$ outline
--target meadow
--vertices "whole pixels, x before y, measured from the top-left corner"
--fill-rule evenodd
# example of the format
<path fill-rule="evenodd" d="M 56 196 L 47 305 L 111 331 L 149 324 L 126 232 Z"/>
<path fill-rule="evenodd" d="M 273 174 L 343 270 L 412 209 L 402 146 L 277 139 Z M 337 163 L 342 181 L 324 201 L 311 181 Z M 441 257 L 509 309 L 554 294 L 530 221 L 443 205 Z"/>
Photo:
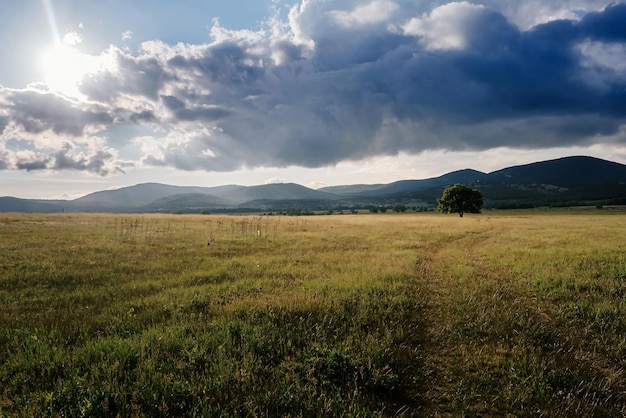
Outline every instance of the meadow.
<path fill-rule="evenodd" d="M 0 416 L 551 416 L 626 416 L 626 211 L 590 209 L 586 210 L 492 211 L 463 217 L 426 213 L 333 215 L 304 217 L 200 215 L 0 214 Z"/>

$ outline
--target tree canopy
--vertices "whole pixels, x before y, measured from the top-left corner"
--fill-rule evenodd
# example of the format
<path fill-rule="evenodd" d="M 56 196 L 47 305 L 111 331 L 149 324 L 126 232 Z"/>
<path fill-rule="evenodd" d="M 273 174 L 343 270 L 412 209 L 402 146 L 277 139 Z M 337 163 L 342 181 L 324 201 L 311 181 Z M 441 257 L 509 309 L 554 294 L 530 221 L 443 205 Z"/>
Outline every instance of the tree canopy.
<path fill-rule="evenodd" d="M 441 198 L 437 199 L 439 211 L 445 213 L 458 213 L 462 217 L 465 212 L 470 213 L 479 213 L 484 201 L 482 194 L 479 190 L 470 188 L 461 184 L 456 184 L 445 189 Z"/>

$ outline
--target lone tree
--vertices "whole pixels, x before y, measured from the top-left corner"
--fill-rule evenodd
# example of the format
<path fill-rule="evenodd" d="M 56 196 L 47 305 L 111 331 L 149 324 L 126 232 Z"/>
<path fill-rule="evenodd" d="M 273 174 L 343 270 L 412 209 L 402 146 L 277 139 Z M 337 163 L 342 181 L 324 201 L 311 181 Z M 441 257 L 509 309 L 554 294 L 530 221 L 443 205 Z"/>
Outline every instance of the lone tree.
<path fill-rule="evenodd" d="M 445 213 L 458 213 L 461 218 L 465 212 L 472 213 L 479 213 L 484 201 L 482 194 L 479 190 L 470 188 L 461 184 L 456 184 L 446 189 L 445 189 L 441 198 L 437 199 L 439 211 Z"/>

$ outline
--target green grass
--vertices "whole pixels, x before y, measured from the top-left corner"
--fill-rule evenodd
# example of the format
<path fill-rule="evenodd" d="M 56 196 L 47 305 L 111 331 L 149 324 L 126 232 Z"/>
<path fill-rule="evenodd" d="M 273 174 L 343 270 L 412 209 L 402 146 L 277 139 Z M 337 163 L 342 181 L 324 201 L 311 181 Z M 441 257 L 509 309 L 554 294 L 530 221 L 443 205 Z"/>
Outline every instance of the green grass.
<path fill-rule="evenodd" d="M 564 416 L 624 416 L 626 408 L 626 215 L 617 210 L 491 212 L 462 218 L 433 214 L 338 215 L 313 217 L 154 215 L 0 215 L 0 416 Z"/>

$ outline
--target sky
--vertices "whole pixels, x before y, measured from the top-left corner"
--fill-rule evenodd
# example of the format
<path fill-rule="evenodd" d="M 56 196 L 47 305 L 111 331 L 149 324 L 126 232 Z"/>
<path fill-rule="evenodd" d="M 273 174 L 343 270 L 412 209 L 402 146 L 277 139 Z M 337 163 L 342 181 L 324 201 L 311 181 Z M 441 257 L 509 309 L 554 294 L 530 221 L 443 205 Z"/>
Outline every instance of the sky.
<path fill-rule="evenodd" d="M 389 183 L 398 180 L 431 178 L 465 167 L 488 172 L 511 166 L 573 155 L 589 155 L 626 164 L 626 2 L 602 0 L 364 0 L 179 0 L 0 0 L 0 196 L 71 199 L 96 191 L 149 182 L 194 186 L 255 185 L 276 182 L 292 182 L 315 188 L 332 185 Z"/>

